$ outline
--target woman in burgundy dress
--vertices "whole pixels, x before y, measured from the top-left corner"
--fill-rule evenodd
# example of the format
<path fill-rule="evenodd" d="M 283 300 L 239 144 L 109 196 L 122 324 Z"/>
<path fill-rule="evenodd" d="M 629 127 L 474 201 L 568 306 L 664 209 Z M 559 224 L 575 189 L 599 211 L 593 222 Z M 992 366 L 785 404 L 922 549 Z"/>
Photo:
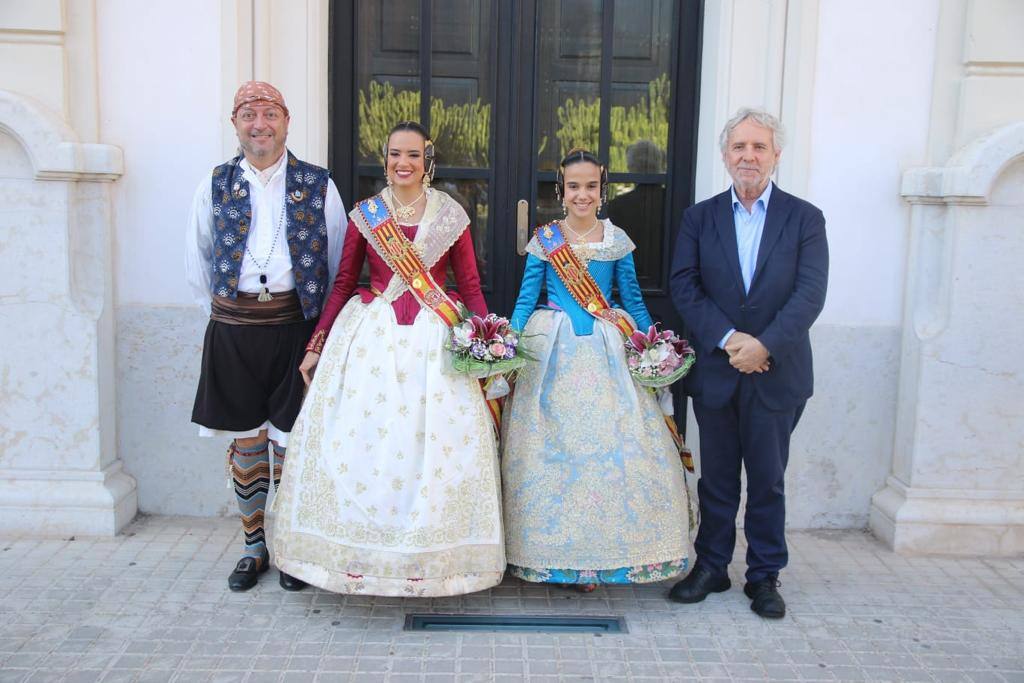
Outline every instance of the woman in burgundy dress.
<path fill-rule="evenodd" d="M 337 279 L 300 369 L 311 385 L 292 433 L 288 460 L 274 505 L 272 549 L 280 570 L 330 591 L 379 595 L 436 596 L 464 594 L 499 584 L 505 566 L 496 445 L 489 414 L 477 380 L 445 370 L 449 326 L 434 304 L 460 300 L 474 313 L 486 314 L 466 212 L 449 195 L 428 186 L 433 169 L 433 146 L 426 131 L 416 122 L 395 125 L 384 148 L 388 188 L 351 211 Z M 398 260 L 410 250 L 431 277 L 410 275 Z M 436 290 L 451 265 L 459 293 Z M 381 238 L 373 223 L 381 218 L 392 218 L 391 238 Z M 365 260 L 369 262 L 371 288 L 355 288 Z M 424 280 L 436 288 L 423 295 Z"/>

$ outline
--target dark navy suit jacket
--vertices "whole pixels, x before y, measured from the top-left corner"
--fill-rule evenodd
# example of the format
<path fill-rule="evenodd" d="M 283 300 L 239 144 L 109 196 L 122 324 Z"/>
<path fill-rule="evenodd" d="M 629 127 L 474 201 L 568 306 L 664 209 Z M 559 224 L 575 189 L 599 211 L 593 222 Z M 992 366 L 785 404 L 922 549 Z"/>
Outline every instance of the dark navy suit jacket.
<path fill-rule="evenodd" d="M 673 301 L 687 328 L 698 359 L 683 384 L 688 395 L 709 408 L 722 408 L 732 396 L 742 374 L 730 366 L 727 353 L 716 346 L 731 327 L 757 337 L 770 352 L 771 370 L 751 376 L 758 397 L 770 410 L 796 409 L 813 394 L 812 355 L 808 331 L 825 303 L 828 269 L 828 252 L 824 216 L 818 208 L 773 186 L 749 293 L 745 293 L 740 267 L 730 190 L 686 209 L 675 248 L 670 285 Z"/>

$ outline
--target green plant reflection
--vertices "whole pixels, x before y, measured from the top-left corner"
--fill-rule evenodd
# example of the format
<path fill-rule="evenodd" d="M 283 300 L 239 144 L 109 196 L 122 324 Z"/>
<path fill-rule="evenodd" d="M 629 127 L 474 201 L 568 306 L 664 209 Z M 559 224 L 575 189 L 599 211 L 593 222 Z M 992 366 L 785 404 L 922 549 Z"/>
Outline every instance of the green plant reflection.
<path fill-rule="evenodd" d="M 661 160 L 657 168 L 648 166 L 642 172 L 665 173 L 664 160 L 668 142 L 670 83 L 667 73 L 647 83 L 647 94 L 631 106 L 612 106 L 610 110 L 609 170 L 613 173 L 639 171 L 629 166 L 628 149 L 639 142 L 650 145 L 660 153 L 654 155 Z M 450 166 L 486 167 L 490 166 L 491 105 L 480 101 L 458 104 L 446 104 L 441 98 L 431 97 L 430 122 L 440 164 Z M 397 90 L 389 83 L 373 82 L 359 94 L 359 152 L 363 161 L 380 162 L 381 145 L 395 122 L 420 119 L 420 92 L 416 90 Z M 600 98 L 589 100 L 569 98 L 557 107 L 559 159 L 575 146 L 598 151 L 600 134 Z M 549 140 L 544 136 L 538 143 L 538 155 L 546 149 Z M 632 189 L 630 185 L 618 185 L 615 194 Z"/>
<path fill-rule="evenodd" d="M 440 165 L 452 166 L 487 167 L 489 163 L 491 105 L 482 103 L 479 97 L 475 102 L 460 104 L 445 104 L 442 99 L 431 97 L 430 125 Z M 370 82 L 368 89 L 359 92 L 359 154 L 364 161 L 381 162 L 381 151 L 388 132 L 399 121 L 420 120 L 420 92 L 416 90 L 397 91 L 390 83 Z"/>

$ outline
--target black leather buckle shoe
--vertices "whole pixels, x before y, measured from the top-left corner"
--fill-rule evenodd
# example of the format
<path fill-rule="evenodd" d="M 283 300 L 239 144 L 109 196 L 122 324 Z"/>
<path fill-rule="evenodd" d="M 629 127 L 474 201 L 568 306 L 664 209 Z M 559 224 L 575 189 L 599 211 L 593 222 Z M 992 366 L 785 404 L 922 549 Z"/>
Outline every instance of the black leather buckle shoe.
<path fill-rule="evenodd" d="M 247 591 L 257 584 L 259 574 L 265 572 L 269 567 L 269 555 L 265 550 L 260 559 L 248 556 L 241 558 L 228 578 L 228 585 L 231 590 L 237 592 Z"/>
<path fill-rule="evenodd" d="M 723 592 L 731 588 L 731 583 L 727 575 L 719 575 L 706 566 L 698 562 L 687 576 L 673 586 L 669 594 L 671 600 L 682 603 L 694 603 L 702 601 L 712 592 Z"/>
<path fill-rule="evenodd" d="M 751 606 L 752 611 L 764 618 L 777 619 L 784 617 L 786 610 L 785 602 L 777 589 L 780 584 L 775 576 L 770 576 L 758 581 L 745 583 L 744 592 L 752 601 Z"/>
<path fill-rule="evenodd" d="M 279 570 L 279 583 L 282 588 L 287 591 L 302 591 L 308 584 L 300 579 L 297 578 Z"/>

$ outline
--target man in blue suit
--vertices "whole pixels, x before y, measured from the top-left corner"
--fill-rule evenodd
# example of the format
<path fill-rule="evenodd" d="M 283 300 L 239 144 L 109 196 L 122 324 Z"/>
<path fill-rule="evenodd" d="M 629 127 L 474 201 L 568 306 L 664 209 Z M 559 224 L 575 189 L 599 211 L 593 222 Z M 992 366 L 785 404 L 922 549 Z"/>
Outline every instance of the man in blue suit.
<path fill-rule="evenodd" d="M 812 357 L 808 330 L 824 306 L 828 269 L 828 251 L 823 213 L 816 207 L 779 189 L 770 179 L 778 163 L 783 142 L 780 121 L 764 111 L 743 108 L 726 125 L 720 138 L 723 160 L 733 180 L 732 188 L 685 211 L 672 266 L 671 294 L 687 328 L 698 360 L 685 382 L 699 427 L 701 476 L 698 485 L 701 521 L 695 544 L 697 560 L 690 574 L 671 589 L 670 599 L 691 604 L 730 587 L 727 569 L 734 551 L 742 463 L 747 475 L 747 500 L 743 523 L 748 546 L 745 592 L 755 613 L 767 618 L 782 618 L 786 605 L 778 590 L 778 573 L 786 564 L 784 477 L 791 434 L 813 389 Z"/>

